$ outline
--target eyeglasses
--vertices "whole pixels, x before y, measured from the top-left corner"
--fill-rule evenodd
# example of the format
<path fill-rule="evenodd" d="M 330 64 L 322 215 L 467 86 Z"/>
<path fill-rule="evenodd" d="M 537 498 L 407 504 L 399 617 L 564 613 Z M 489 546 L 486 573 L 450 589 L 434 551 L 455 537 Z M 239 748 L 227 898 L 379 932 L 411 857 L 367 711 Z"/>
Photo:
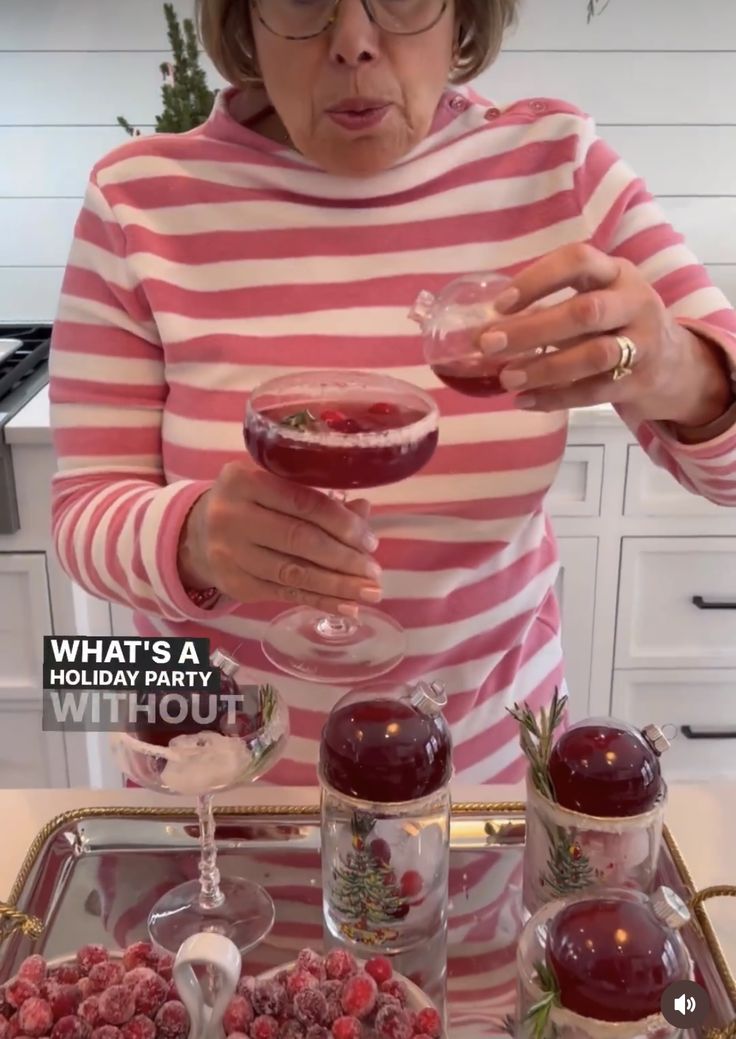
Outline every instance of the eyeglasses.
<path fill-rule="evenodd" d="M 293 40 L 308 39 L 322 34 L 334 23 L 341 0 L 252 0 L 257 16 L 264 27 L 276 35 Z M 431 29 L 439 22 L 448 5 L 448 0 L 360 0 L 369 20 L 386 32 L 398 35 L 418 35 Z"/>

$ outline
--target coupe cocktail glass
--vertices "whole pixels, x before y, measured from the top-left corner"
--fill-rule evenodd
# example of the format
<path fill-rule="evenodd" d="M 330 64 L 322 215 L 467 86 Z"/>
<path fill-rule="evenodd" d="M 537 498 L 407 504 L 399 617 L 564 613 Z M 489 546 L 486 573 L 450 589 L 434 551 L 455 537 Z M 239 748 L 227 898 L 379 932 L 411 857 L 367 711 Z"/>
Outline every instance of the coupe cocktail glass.
<path fill-rule="evenodd" d="M 245 422 L 245 443 L 251 455 L 261 467 L 282 478 L 326 490 L 343 501 L 347 491 L 359 491 L 398 482 L 418 473 L 429 461 L 437 445 L 439 412 L 431 396 L 409 383 L 391 377 L 355 371 L 318 371 L 274 378 L 254 389 L 248 401 Z M 391 670 L 405 655 L 405 633 L 401 625 L 378 609 L 361 607 L 357 618 L 326 615 L 315 609 L 300 605 L 281 614 L 270 623 L 261 643 L 266 657 L 284 672 L 305 679 L 328 682 L 356 682 L 372 678 Z"/>
<path fill-rule="evenodd" d="M 218 716 L 199 727 L 189 719 L 185 725 L 140 720 L 127 731 L 112 734 L 112 747 L 122 771 L 136 784 L 153 791 L 176 795 L 195 795 L 200 839 L 199 879 L 180 884 L 162 896 L 153 907 L 147 921 L 152 942 L 175 955 L 185 938 L 203 931 L 214 931 L 228 936 L 243 954 L 270 933 L 275 914 L 272 898 L 258 883 L 236 876 L 221 876 L 218 868 L 212 795 L 256 780 L 270 769 L 282 755 L 289 734 L 288 711 L 279 693 L 272 685 L 256 686 L 237 679 L 239 664 L 235 658 L 218 649 L 211 656 L 212 666 L 221 668 L 221 693 L 231 692 L 239 707 L 233 712 L 228 705 Z"/>

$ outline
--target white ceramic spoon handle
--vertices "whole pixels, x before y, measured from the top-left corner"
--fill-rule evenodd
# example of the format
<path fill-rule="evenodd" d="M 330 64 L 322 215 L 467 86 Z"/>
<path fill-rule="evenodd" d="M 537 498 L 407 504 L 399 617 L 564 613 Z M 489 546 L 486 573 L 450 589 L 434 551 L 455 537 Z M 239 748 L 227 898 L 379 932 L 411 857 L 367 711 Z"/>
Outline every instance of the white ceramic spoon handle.
<path fill-rule="evenodd" d="M 241 957 L 239 950 L 229 938 L 216 933 L 204 932 L 187 938 L 178 951 L 173 968 L 173 979 L 190 1018 L 190 1028 L 189 1039 L 223 1039 L 222 1018 L 233 995 L 240 977 Z M 210 1010 L 206 1003 L 200 983 L 193 969 L 195 965 L 208 967 L 215 980 L 216 996 L 214 1004 Z"/>

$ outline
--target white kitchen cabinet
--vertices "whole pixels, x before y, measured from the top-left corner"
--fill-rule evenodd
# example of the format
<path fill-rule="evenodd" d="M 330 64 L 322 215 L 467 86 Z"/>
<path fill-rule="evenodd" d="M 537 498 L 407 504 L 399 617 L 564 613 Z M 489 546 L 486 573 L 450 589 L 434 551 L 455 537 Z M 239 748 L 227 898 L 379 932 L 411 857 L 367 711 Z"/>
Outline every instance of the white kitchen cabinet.
<path fill-rule="evenodd" d="M 558 541 L 560 568 L 556 589 L 561 612 L 562 636 L 569 701 L 570 718 L 574 721 L 586 716 L 588 708 L 592 653 L 598 542 L 596 538 L 560 537 Z"/>
<path fill-rule="evenodd" d="M 612 713 L 641 726 L 654 722 L 662 727 L 671 742 L 671 747 L 661 759 L 667 781 L 699 781 L 721 777 L 736 778 L 736 670 L 714 669 L 697 670 L 669 669 L 643 670 L 618 670 L 614 671 Z"/>
<path fill-rule="evenodd" d="M 615 665 L 620 668 L 663 667 L 736 667 L 736 537 L 663 537 L 653 538 L 624 538 L 622 547 L 619 606 Z"/>
<path fill-rule="evenodd" d="M 67 770 L 65 742 L 63 733 L 42 731 L 41 706 L 39 700 L 29 698 L 14 700 L 3 698 L 0 702 L 0 788 L 34 788 L 65 787 L 70 785 Z"/>
<path fill-rule="evenodd" d="M 51 633 L 50 594 L 44 553 L 0 553 L 0 660 L 2 664 L 0 671 L 0 702 L 8 698 L 18 699 L 28 697 L 40 702 L 42 684 L 43 636 Z"/>
<path fill-rule="evenodd" d="M 64 734 L 42 731 L 43 637 L 52 633 L 50 592 L 45 553 L 41 552 L 0 553 L 0 787 L 43 788 L 69 785 Z"/>

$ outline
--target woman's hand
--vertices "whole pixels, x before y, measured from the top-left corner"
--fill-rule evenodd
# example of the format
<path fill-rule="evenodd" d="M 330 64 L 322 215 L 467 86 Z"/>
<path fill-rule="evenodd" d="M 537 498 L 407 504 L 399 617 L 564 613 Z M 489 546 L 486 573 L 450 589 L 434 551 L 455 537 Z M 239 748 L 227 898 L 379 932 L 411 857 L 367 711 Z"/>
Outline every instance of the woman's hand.
<path fill-rule="evenodd" d="M 237 461 L 225 465 L 213 487 L 198 500 L 189 515 L 179 549 L 179 569 L 184 585 L 201 588 L 213 586 L 237 602 L 284 601 L 355 616 L 358 603 L 375 603 L 381 599 L 380 568 L 370 555 L 379 544 L 366 523 L 369 505 L 362 498 L 345 505 L 314 489 L 286 481 L 260 470 L 253 470 L 245 462 Z"/>
<path fill-rule="evenodd" d="M 640 420 L 667 420 L 685 427 L 707 425 L 728 409 L 731 393 L 727 368 L 719 349 L 678 324 L 656 291 L 633 264 L 581 243 L 558 248 L 520 273 L 497 301 L 497 309 L 507 317 L 493 324 L 481 338 L 482 352 L 509 360 L 500 377 L 505 389 L 519 392 L 518 406 L 533 410 L 554 411 L 609 402 L 627 404 Z M 626 337 L 636 346 L 630 376 L 614 379 L 612 374 L 625 356 L 616 336 Z M 545 297 L 562 289 L 575 289 L 576 295 L 548 307 L 533 306 Z M 544 346 L 557 348 L 541 356 Z"/>

